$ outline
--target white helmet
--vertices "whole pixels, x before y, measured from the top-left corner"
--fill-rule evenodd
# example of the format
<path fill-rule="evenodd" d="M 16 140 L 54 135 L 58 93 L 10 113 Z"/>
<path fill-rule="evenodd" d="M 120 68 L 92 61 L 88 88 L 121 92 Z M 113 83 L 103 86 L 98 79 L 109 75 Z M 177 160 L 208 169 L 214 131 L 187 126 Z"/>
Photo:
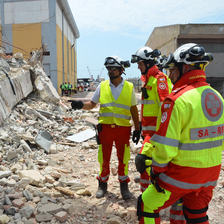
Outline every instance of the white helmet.
<path fill-rule="evenodd" d="M 142 61 L 150 60 L 155 61 L 157 57 L 161 55 L 161 52 L 157 49 L 153 50 L 149 47 L 148 46 L 144 46 L 144 47 L 139 48 L 133 56 L 132 54 L 131 63 L 134 63 Z"/>
<path fill-rule="evenodd" d="M 173 54 L 171 52 L 169 55 L 165 61 L 164 59 L 163 68 L 169 69 L 173 67 L 179 63 L 192 64 L 201 64 L 208 65 L 213 59 L 213 55 L 210 53 L 206 53 L 204 48 L 200 45 L 193 43 L 187 43 L 189 44 L 185 44 L 178 48 Z"/>
<path fill-rule="evenodd" d="M 130 67 L 130 62 L 128 61 L 123 61 L 120 57 L 116 56 L 110 56 L 112 57 L 107 57 L 105 60 L 104 66 L 105 65 L 107 67 L 122 67 L 125 71 L 125 67 L 126 68 Z"/>
<path fill-rule="evenodd" d="M 160 55 L 160 56 L 156 58 L 156 65 L 158 66 L 162 66 L 163 65 L 163 61 L 167 58 L 166 57 L 165 55 Z"/>

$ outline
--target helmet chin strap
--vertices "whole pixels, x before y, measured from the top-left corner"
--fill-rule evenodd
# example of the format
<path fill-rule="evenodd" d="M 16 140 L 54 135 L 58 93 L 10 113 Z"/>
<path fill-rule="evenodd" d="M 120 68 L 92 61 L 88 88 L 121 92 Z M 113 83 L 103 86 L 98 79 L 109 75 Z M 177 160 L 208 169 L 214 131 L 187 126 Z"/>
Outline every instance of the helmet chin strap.
<path fill-rule="evenodd" d="M 112 80 L 116 79 L 120 76 L 122 75 L 120 74 L 116 76 L 109 76 L 110 80 Z"/>
<path fill-rule="evenodd" d="M 175 65 L 177 66 L 179 72 L 179 76 L 176 81 L 176 82 L 172 84 L 174 84 L 182 77 L 183 73 L 183 63 L 179 63 Z"/>
<path fill-rule="evenodd" d="M 116 79 L 123 74 L 127 75 L 123 72 L 122 74 L 121 69 L 122 68 L 119 68 L 119 72 L 120 74 L 116 76 L 109 76 L 110 80 L 112 80 Z"/>

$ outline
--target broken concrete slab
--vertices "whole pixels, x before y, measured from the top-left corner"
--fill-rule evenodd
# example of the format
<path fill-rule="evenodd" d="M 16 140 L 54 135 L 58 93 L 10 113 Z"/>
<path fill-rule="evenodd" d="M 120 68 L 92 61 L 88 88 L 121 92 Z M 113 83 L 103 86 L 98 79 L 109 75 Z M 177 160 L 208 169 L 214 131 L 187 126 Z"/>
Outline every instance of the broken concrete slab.
<path fill-rule="evenodd" d="M 35 75 L 36 73 L 36 78 L 34 82 L 35 87 L 38 91 L 38 92 L 43 100 L 46 102 L 51 102 L 56 104 L 57 103 L 60 101 L 60 97 L 53 85 L 51 81 L 47 76 L 45 72 L 44 72 L 42 67 L 37 64 L 37 65 L 34 70 Z"/>
<path fill-rule="evenodd" d="M 58 205 L 53 203 L 49 203 L 49 204 L 44 205 L 40 207 L 37 208 L 39 209 L 37 209 L 39 213 L 44 212 L 46 212 L 52 215 L 61 211 L 62 211 L 62 207 Z"/>
<path fill-rule="evenodd" d="M 36 170 L 22 170 L 18 172 L 18 174 L 20 178 L 21 179 L 25 177 L 30 179 L 31 182 L 29 183 L 32 185 L 38 186 L 42 186 L 45 182 L 45 178 Z"/>
<path fill-rule="evenodd" d="M 95 131 L 90 129 L 87 129 L 83 131 L 73 135 L 66 138 L 67 139 L 71 141 L 78 142 L 82 142 L 94 137 L 96 134 L 96 132 Z"/>
<path fill-rule="evenodd" d="M 53 139 L 52 135 L 48 132 L 44 130 L 40 130 L 38 133 L 38 134 L 35 139 L 35 142 L 44 149 L 46 153 L 49 153 L 51 145 Z"/>

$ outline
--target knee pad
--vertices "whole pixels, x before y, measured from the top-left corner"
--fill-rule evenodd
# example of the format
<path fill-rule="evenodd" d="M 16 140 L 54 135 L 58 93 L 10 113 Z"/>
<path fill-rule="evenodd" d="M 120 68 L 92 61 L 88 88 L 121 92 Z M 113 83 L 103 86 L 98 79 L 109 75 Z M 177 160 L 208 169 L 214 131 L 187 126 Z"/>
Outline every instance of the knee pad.
<path fill-rule="evenodd" d="M 138 198 L 137 205 L 137 211 L 138 221 L 139 219 L 139 222 L 141 217 L 154 218 L 159 218 L 159 213 L 151 213 L 145 212 L 141 210 L 142 196 L 141 194 Z"/>
<path fill-rule="evenodd" d="M 195 214 L 201 214 L 207 212 L 208 208 L 209 207 L 207 207 L 200 209 L 191 209 L 187 207 L 184 204 L 183 206 L 183 210 L 184 216 L 188 224 L 189 223 L 198 223 L 198 224 L 208 221 L 208 216 L 206 215 L 207 216 L 191 219 L 189 219 L 185 212 L 186 210 L 188 213 Z"/>

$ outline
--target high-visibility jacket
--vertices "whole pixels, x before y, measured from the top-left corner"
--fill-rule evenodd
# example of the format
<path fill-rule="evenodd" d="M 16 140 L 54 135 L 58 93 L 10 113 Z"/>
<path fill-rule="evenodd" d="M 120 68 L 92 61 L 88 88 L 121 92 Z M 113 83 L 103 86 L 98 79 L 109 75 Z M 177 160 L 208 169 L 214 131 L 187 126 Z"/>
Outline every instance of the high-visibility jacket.
<path fill-rule="evenodd" d="M 63 85 L 66 87 L 63 89 L 68 90 L 68 84 Z"/>
<path fill-rule="evenodd" d="M 72 85 L 70 84 L 68 84 L 68 89 L 72 89 Z"/>
<path fill-rule="evenodd" d="M 206 77 L 204 71 L 200 70 L 193 70 L 184 74 L 180 80 L 174 85 L 174 89 L 170 95 L 166 98 L 163 104 L 157 120 L 158 129 L 150 141 L 154 146 L 154 150 L 152 153 L 152 165 L 154 173 L 160 173 L 157 179 L 160 186 L 170 191 L 180 192 L 199 191 L 205 188 L 212 189 L 216 186 L 220 171 L 221 165 L 223 145 L 224 119 L 223 110 L 224 102 L 222 96 L 208 84 L 206 82 Z"/>
<path fill-rule="evenodd" d="M 172 88 L 172 84 L 169 78 L 157 68 L 156 64 L 155 66 L 154 66 L 148 70 L 148 80 L 143 87 L 145 87 L 148 95 L 148 98 L 144 99 L 144 97 L 142 93 L 141 103 L 141 107 L 142 127 L 143 135 L 148 134 L 152 136 L 156 130 L 156 122 L 160 107 L 163 101 L 167 95 L 171 92 Z"/>
<path fill-rule="evenodd" d="M 65 89 L 65 85 L 63 84 L 61 84 L 60 88 L 64 90 Z"/>
<path fill-rule="evenodd" d="M 100 87 L 100 97 L 99 102 L 101 103 L 100 110 L 99 123 L 108 124 L 115 124 L 119 126 L 131 126 L 130 120 L 131 118 L 131 101 L 133 88 L 133 84 L 129 82 L 125 81 L 124 80 L 124 85 L 120 95 L 117 100 L 115 100 L 112 94 L 109 84 L 109 80 L 101 82 Z"/>

